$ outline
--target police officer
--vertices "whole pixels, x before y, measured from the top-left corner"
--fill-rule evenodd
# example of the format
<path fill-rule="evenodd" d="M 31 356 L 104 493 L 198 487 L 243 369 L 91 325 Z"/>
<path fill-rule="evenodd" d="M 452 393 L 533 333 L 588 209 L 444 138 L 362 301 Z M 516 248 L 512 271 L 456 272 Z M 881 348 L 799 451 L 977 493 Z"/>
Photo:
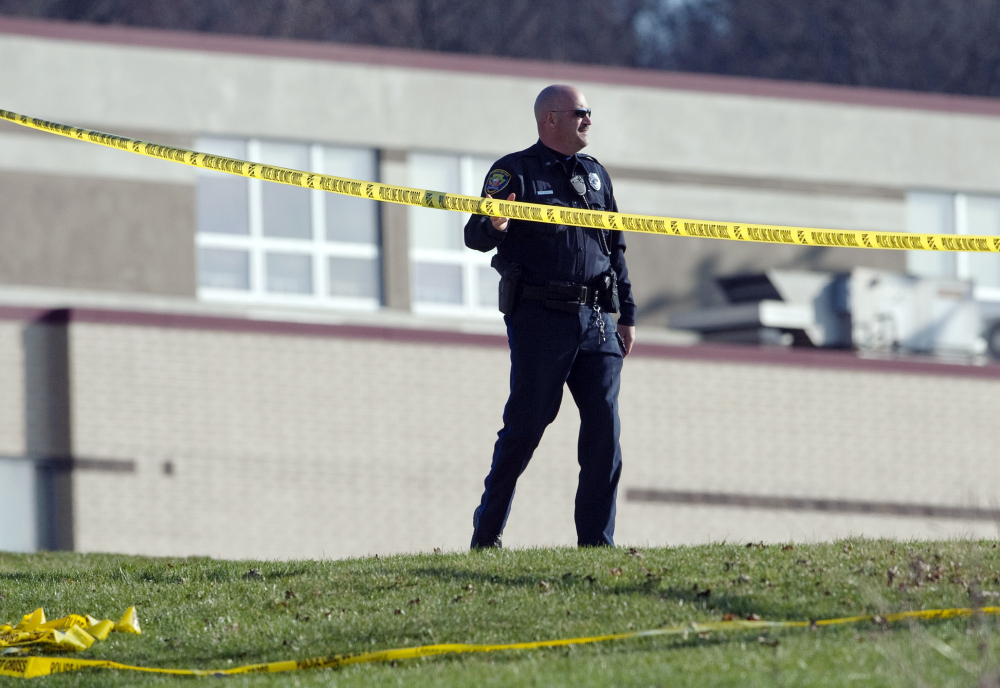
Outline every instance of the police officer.
<path fill-rule="evenodd" d="M 499 546 L 518 478 L 524 471 L 547 426 L 555 419 L 566 383 L 579 409 L 581 421 L 578 448 L 580 470 L 575 505 L 575 521 L 579 546 L 613 546 L 616 493 L 621 471 L 620 428 L 618 401 L 622 363 L 633 344 L 635 307 L 624 257 L 625 243 L 621 232 L 473 215 L 465 227 L 465 245 L 483 252 L 498 249 L 492 265 L 501 273 L 500 299 L 511 352 L 510 393 L 481 502 L 474 514 L 472 548 Z M 540 92 L 533 107 L 540 141 L 528 149 L 503 157 L 494 164 L 485 181 L 482 195 L 571 208 L 618 210 L 608 174 L 595 158 L 579 153 L 588 143 L 592 114 L 581 91 L 569 85 L 551 85 Z M 620 310 L 617 328 L 609 313 Z"/>

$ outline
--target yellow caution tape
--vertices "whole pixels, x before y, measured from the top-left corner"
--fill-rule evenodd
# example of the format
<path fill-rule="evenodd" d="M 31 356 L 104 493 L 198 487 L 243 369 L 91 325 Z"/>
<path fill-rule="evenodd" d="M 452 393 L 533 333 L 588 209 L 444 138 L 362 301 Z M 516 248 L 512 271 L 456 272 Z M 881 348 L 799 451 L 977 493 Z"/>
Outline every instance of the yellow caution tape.
<path fill-rule="evenodd" d="M 332 176 L 250 162 L 218 155 L 213 155 L 60 124 L 0 110 L 0 117 L 16 124 L 66 137 L 213 171 L 384 202 L 546 223 L 667 235 L 792 245 L 904 250 L 958 251 L 1000 253 L 1000 236 L 951 235 L 829 229 L 703 221 L 561 207 L 515 201 L 497 200 Z"/>
<path fill-rule="evenodd" d="M 47 622 L 43 608 L 36 609 L 33 613 L 24 616 L 17 625 L 0 625 L 0 646 L 5 654 L 24 652 L 33 648 L 39 648 L 51 651 L 79 651 L 87 649 L 97 640 L 104 640 L 113 631 L 140 634 L 141 632 L 135 607 L 130 607 L 117 623 L 107 620 L 100 621 L 89 615 L 85 617 L 74 614 Z"/>
<path fill-rule="evenodd" d="M 912 619 L 919 620 L 946 619 L 971 616 L 975 614 L 1000 614 L 1000 607 L 985 607 L 980 609 L 962 608 L 911 611 L 884 615 L 866 615 L 811 621 L 785 621 L 739 620 L 697 623 L 675 627 L 597 636 L 506 644 L 475 645 L 471 644 L 441 644 L 303 659 L 254 664 L 219 670 L 176 669 L 135 666 L 104 660 L 92 660 L 64 658 L 30 657 L 10 659 L 0 658 L 0 675 L 28 678 L 87 669 L 111 669 L 186 676 L 221 676 L 251 673 L 275 673 L 308 669 L 333 668 L 354 664 L 382 662 L 432 656 L 436 655 L 541 649 L 647 637 L 744 630 L 821 627 L 870 621 L 889 623 Z"/>

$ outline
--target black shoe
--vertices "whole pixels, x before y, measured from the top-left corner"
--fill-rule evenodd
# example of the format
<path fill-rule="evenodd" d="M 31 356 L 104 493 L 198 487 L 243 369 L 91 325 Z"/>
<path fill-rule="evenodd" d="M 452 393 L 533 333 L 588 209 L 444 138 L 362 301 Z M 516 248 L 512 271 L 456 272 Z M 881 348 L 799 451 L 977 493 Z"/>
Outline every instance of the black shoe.
<path fill-rule="evenodd" d="M 470 547 L 471 550 L 484 549 L 502 549 L 501 535 L 498 535 L 492 543 L 480 543 L 474 534 Z"/>

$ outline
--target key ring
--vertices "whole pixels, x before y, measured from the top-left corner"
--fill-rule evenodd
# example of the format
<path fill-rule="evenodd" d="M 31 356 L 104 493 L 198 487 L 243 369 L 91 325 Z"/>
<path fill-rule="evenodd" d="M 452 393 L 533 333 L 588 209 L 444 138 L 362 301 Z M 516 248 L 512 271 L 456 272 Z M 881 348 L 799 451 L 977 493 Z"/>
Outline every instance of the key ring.
<path fill-rule="evenodd" d="M 593 310 L 597 318 L 599 333 L 599 343 L 603 343 L 606 339 L 605 334 L 605 326 L 603 318 L 601 314 L 601 308 L 599 304 L 595 302 L 593 305 Z"/>

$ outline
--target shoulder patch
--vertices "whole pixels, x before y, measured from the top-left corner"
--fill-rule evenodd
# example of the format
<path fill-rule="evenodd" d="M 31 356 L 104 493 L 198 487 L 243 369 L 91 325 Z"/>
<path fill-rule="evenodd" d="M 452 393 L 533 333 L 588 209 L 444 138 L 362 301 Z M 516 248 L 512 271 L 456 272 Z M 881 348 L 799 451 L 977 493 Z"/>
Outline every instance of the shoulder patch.
<path fill-rule="evenodd" d="M 487 177 L 485 187 L 486 194 L 492 194 L 496 193 L 504 188 L 510 180 L 511 176 L 507 171 L 500 169 L 494 169 Z"/>

